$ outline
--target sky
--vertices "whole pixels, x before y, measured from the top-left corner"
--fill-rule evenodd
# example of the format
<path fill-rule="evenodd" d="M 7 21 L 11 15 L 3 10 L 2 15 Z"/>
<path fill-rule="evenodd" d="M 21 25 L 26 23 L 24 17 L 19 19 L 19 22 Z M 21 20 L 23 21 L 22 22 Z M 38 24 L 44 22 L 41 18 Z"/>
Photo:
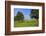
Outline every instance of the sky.
<path fill-rule="evenodd" d="M 30 17 L 31 9 L 23 8 L 14 8 L 14 16 L 16 16 L 18 12 L 19 11 L 23 13 L 25 21 L 26 20 L 30 20 Z"/>

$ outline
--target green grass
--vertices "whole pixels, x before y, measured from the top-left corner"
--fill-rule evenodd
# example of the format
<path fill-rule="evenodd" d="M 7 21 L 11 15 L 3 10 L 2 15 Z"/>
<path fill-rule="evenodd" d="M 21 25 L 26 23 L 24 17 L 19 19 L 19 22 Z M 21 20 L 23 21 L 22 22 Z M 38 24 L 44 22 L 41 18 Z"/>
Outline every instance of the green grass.
<path fill-rule="evenodd" d="M 24 20 L 23 22 L 21 21 L 17 22 L 19 21 L 14 21 L 14 27 L 29 27 L 38 26 L 36 23 L 35 19 L 31 19 L 33 20 Z"/>

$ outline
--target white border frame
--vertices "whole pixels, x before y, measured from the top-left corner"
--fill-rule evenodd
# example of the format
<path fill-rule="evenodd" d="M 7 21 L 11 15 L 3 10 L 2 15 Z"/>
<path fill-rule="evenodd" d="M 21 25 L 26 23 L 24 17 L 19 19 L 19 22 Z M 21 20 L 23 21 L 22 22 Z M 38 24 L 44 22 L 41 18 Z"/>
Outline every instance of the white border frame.
<path fill-rule="evenodd" d="M 42 6 L 28 6 L 16 5 L 11 5 L 11 32 L 16 31 L 22 31 L 33 30 L 42 30 Z M 33 9 L 39 9 L 39 26 L 37 27 L 16 27 L 15 29 L 14 24 L 14 8 L 22 8 Z"/>

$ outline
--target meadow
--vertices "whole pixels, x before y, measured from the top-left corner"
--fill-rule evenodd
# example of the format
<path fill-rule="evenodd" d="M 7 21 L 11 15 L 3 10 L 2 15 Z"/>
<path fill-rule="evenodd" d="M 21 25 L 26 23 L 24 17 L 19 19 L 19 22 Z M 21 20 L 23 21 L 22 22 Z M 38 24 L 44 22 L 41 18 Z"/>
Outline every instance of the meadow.
<path fill-rule="evenodd" d="M 38 26 L 38 23 L 37 25 L 35 19 L 30 19 L 32 20 L 28 20 L 20 21 L 22 20 L 18 21 L 14 21 L 14 27 L 31 27 Z"/>

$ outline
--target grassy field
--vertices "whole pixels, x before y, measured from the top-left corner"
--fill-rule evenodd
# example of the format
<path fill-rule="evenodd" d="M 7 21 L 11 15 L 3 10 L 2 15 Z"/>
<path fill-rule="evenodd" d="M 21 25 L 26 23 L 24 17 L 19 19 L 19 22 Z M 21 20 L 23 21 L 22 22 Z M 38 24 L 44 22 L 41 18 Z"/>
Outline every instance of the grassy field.
<path fill-rule="evenodd" d="M 33 20 L 24 20 L 23 22 L 21 21 L 17 22 L 19 21 L 14 21 L 14 27 L 29 27 L 38 26 L 38 23 L 37 25 L 35 19 L 31 19 Z"/>

